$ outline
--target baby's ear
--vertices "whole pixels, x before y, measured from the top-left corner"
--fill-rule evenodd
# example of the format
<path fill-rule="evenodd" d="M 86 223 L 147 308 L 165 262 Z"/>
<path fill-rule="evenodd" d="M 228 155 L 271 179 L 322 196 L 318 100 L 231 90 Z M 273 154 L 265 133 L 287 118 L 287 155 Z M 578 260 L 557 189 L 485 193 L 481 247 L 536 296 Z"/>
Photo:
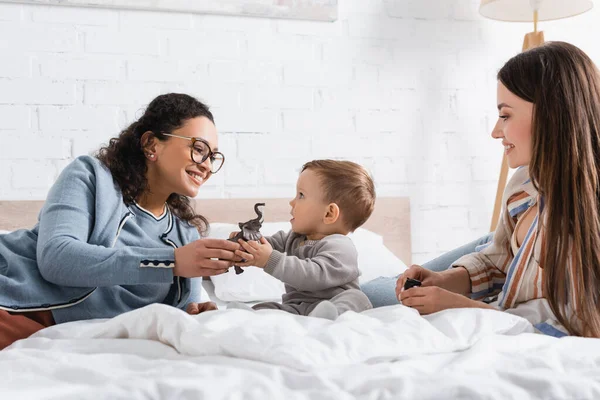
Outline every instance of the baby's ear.
<path fill-rule="evenodd" d="M 331 203 L 327 206 L 327 210 L 324 219 L 324 223 L 327 224 L 332 224 L 336 222 L 339 219 L 340 215 L 340 210 L 339 206 L 335 203 Z"/>

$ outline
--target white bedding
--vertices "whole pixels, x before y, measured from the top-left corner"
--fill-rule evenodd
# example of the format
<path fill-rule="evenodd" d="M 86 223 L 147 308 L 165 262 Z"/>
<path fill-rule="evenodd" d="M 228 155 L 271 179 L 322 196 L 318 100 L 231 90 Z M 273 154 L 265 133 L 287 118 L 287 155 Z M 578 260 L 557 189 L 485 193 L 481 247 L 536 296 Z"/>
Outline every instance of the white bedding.
<path fill-rule="evenodd" d="M 449 310 L 425 317 L 401 305 L 375 309 L 359 314 L 348 312 L 335 321 L 297 316 L 277 311 L 220 310 L 193 316 L 165 305 L 152 305 L 112 319 L 70 323 L 49 328 L 0 352 L 0 388 L 1 398 L 28 399 L 66 398 L 155 399 L 163 398 L 218 399 L 377 399 L 381 398 L 436 399 L 445 398 L 508 399 L 596 399 L 600 398 L 600 339 L 557 338 L 533 334 L 530 323 L 516 315 L 481 309 Z"/>

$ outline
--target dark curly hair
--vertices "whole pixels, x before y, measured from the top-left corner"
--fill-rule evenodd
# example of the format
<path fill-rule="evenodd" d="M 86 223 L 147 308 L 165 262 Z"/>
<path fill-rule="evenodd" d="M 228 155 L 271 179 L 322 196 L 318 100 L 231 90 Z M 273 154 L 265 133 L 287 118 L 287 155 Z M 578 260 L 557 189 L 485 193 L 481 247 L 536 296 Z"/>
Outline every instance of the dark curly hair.
<path fill-rule="evenodd" d="M 169 133 L 181 127 L 187 120 L 198 117 L 205 117 L 214 123 L 214 117 L 207 106 L 193 97 L 185 94 L 171 93 L 158 96 L 148 105 L 142 117 L 121 132 L 118 137 L 110 139 L 109 144 L 99 150 L 96 156 L 110 171 L 114 180 L 121 191 L 126 204 L 133 204 L 147 188 L 147 181 L 146 177 L 147 167 L 141 139 L 144 132 L 151 131 L 158 140 L 164 141 L 169 138 L 161 133 Z M 195 212 L 187 196 L 172 193 L 167 200 L 168 207 L 178 218 L 196 227 L 201 234 L 205 233 L 208 227 L 208 220 Z"/>

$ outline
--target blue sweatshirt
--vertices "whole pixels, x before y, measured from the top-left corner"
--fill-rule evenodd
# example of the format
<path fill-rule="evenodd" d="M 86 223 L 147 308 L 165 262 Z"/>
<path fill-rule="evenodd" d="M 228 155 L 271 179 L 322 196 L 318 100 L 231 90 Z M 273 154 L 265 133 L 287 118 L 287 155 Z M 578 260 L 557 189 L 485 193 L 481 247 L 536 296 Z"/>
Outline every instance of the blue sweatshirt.
<path fill-rule="evenodd" d="M 52 310 L 57 323 L 81 319 L 110 317 L 157 301 L 183 308 L 189 299 L 192 282 L 195 286 L 200 281 L 181 278 L 173 276 L 174 249 L 200 238 L 196 228 L 167 212 L 163 232 L 158 236 L 149 232 L 143 233 L 151 225 L 143 224 L 142 210 L 134 205 L 127 206 L 109 170 L 97 159 L 82 155 L 65 168 L 50 191 L 35 227 L 30 230 L 20 230 L 0 236 L 0 308 L 10 311 Z M 161 225 L 157 224 L 149 231 L 161 229 Z"/>

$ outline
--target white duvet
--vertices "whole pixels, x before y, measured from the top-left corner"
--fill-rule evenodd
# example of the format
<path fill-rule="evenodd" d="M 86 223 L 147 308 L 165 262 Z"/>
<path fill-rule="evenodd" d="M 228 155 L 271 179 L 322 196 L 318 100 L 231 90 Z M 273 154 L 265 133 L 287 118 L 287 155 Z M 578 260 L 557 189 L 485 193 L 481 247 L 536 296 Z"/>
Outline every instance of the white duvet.
<path fill-rule="evenodd" d="M 419 399 L 462 398 L 485 399 L 600 399 L 600 339 L 567 338 L 557 339 L 532 333 L 532 326 L 523 318 L 498 311 L 478 309 L 449 310 L 425 317 L 401 305 L 375 309 L 359 314 L 347 312 L 334 322 L 268 310 L 253 313 L 243 310 L 213 311 L 193 317 L 169 306 L 153 305 L 111 319 L 64 324 L 49 328 L 0 352 L 0 399 L 176 399 L 375 399 L 396 398 Z"/>

